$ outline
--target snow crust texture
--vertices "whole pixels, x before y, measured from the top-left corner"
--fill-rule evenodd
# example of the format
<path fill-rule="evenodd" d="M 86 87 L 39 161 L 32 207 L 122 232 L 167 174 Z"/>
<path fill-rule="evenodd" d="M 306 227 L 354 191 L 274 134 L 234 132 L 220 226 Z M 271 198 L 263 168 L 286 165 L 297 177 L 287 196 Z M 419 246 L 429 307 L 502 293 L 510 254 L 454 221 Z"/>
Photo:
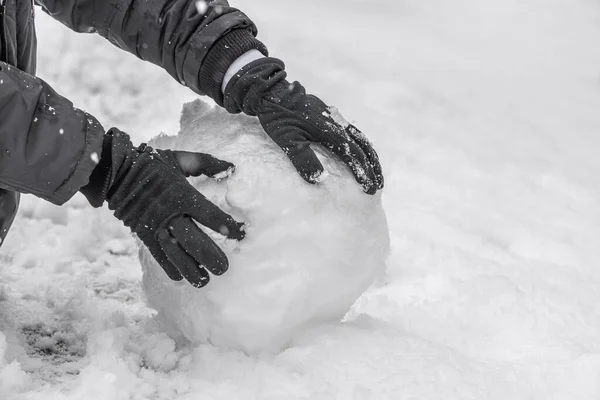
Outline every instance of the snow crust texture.
<path fill-rule="evenodd" d="M 194 186 L 216 205 L 247 225 L 247 237 L 241 242 L 228 240 L 204 227 L 204 230 L 225 250 L 230 262 L 230 270 L 222 276 L 214 276 L 205 288 L 195 289 L 185 281 L 172 282 L 142 245 L 140 258 L 144 273 L 143 288 L 150 305 L 159 311 L 159 317 L 174 336 L 182 336 L 195 344 L 209 342 L 218 346 L 237 349 L 252 353 L 278 351 L 287 346 L 295 335 L 318 324 L 340 321 L 355 301 L 385 269 L 385 261 L 389 253 L 389 234 L 380 194 L 369 196 L 363 193 L 345 165 L 324 152 L 317 150 L 328 173 L 327 179 L 317 185 L 309 185 L 300 178 L 283 152 L 264 132 L 256 119 L 243 116 L 233 117 L 224 111 L 197 100 L 184 106 L 179 136 L 161 136 L 150 142 L 154 147 L 203 152 L 234 163 L 237 171 L 221 182 L 201 177 L 193 181 Z"/>

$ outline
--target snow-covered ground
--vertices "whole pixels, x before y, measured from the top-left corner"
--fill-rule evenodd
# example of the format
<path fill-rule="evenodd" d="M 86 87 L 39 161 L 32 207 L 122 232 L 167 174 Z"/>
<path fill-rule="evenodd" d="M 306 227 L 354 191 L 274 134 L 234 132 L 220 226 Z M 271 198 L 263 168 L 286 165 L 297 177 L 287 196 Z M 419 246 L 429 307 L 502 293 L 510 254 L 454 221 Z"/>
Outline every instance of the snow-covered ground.
<path fill-rule="evenodd" d="M 600 52 L 600 3 L 590 0 L 321 0 L 238 0 L 232 2 L 255 20 L 273 55 L 285 59 L 290 76 L 335 106 L 372 138 L 382 158 L 387 179 L 384 199 L 393 247 L 385 284 L 365 293 L 342 324 L 318 327 L 297 339 L 290 348 L 276 355 L 251 356 L 206 345 L 195 347 L 177 346 L 153 321 L 140 293 L 141 272 L 133 239 L 108 210 L 91 210 L 79 196 L 60 209 L 27 196 L 12 230 L 0 252 L 0 400 L 29 399 L 316 399 L 372 400 L 389 399 L 600 399 L 600 158 Z M 38 13 L 40 76 L 108 126 L 119 126 L 141 142 L 161 132 L 176 133 L 182 103 L 195 97 L 159 69 L 113 49 L 97 37 L 74 34 Z"/>

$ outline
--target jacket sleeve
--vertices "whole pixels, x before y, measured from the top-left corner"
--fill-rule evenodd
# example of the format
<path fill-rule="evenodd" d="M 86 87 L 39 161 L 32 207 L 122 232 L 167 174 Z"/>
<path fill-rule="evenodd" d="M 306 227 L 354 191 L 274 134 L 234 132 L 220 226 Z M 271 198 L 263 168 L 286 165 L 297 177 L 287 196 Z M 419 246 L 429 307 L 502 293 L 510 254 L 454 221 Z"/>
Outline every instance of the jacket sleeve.
<path fill-rule="evenodd" d="M 86 185 L 101 153 L 104 130 L 95 118 L 81 110 L 74 108 L 71 102 L 58 94 L 43 80 L 25 73 L 0 61 L 0 188 L 32 194 L 58 205 L 62 204 L 74 195 L 82 186 Z"/>
<path fill-rule="evenodd" d="M 229 6 L 227 0 L 44 0 L 34 0 L 50 15 L 77 32 L 97 32 L 112 43 L 144 60 L 151 62 L 162 67 L 174 78 L 197 93 L 211 96 L 218 104 L 222 105 L 221 85 L 226 71 L 233 61 L 249 50 L 256 49 L 267 55 L 267 51 L 264 45 L 256 39 L 257 29 L 250 19 L 242 12 Z"/>

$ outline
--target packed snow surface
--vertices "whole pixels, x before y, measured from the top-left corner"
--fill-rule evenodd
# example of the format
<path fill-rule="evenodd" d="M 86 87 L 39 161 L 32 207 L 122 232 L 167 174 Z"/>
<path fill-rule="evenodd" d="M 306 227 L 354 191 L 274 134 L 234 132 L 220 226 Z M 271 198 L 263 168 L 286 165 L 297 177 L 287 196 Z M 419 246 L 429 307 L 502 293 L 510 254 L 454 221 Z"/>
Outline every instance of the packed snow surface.
<path fill-rule="evenodd" d="M 195 345 L 173 340 L 145 302 L 141 287 L 142 275 L 135 241 L 107 209 L 92 210 L 79 195 L 61 209 L 27 196 L 0 253 L 0 400 L 409 400 L 598 400 L 600 396 L 600 159 L 600 2 L 589 0 L 303 0 L 231 0 L 258 24 L 260 36 L 274 56 L 284 59 L 291 78 L 340 109 L 344 116 L 372 139 L 382 159 L 386 182 L 382 198 L 389 226 L 391 249 L 383 282 L 362 295 L 342 322 L 318 326 L 301 333 L 281 353 L 253 355 L 207 343 Z M 118 126 L 139 142 L 161 133 L 176 134 L 182 105 L 196 97 L 157 68 L 114 49 L 100 37 L 73 34 L 38 11 L 39 74 L 58 90 L 99 118 L 106 127 Z"/>
<path fill-rule="evenodd" d="M 230 270 L 220 278 L 213 276 L 209 284 L 200 290 L 189 285 L 185 280 L 178 282 L 171 281 L 148 251 L 142 246 L 143 288 L 151 306 L 157 310 L 163 326 L 176 338 L 179 333 L 194 344 L 210 342 L 215 345 L 254 353 L 278 351 L 288 345 L 293 337 L 312 327 L 326 323 L 339 322 L 356 300 L 378 276 L 382 277 L 389 250 L 389 235 L 380 193 L 374 196 L 365 195 L 346 166 L 322 150 L 320 158 L 328 173 L 327 178 L 318 185 L 308 185 L 300 178 L 283 152 L 264 132 L 256 119 L 243 116 L 233 117 L 226 112 L 198 100 L 185 106 L 181 120 L 181 131 L 177 137 L 162 136 L 149 143 L 155 147 L 207 153 L 236 164 L 236 172 L 221 182 L 204 178 L 196 179 L 194 186 L 205 196 L 220 208 L 246 224 L 246 237 L 242 242 L 225 240 L 218 234 L 205 230 L 226 253 L 230 263 Z"/>

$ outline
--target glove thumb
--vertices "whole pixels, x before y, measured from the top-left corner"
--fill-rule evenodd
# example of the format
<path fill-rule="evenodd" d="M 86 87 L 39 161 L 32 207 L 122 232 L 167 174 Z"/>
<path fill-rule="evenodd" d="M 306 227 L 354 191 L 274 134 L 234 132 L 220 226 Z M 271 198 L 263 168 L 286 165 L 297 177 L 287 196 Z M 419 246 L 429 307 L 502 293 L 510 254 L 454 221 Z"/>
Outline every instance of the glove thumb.
<path fill-rule="evenodd" d="M 205 175 L 212 178 L 221 179 L 230 175 L 235 171 L 235 167 L 232 163 L 218 159 L 211 155 L 203 153 L 180 151 L 173 151 L 173 154 L 177 163 L 186 177 L 194 176 L 195 177 Z"/>
<path fill-rule="evenodd" d="M 310 146 L 310 142 L 299 133 L 289 132 L 286 134 L 273 139 L 282 149 L 289 158 L 297 171 L 303 179 L 312 184 L 318 183 L 324 171 L 323 166 Z"/>

